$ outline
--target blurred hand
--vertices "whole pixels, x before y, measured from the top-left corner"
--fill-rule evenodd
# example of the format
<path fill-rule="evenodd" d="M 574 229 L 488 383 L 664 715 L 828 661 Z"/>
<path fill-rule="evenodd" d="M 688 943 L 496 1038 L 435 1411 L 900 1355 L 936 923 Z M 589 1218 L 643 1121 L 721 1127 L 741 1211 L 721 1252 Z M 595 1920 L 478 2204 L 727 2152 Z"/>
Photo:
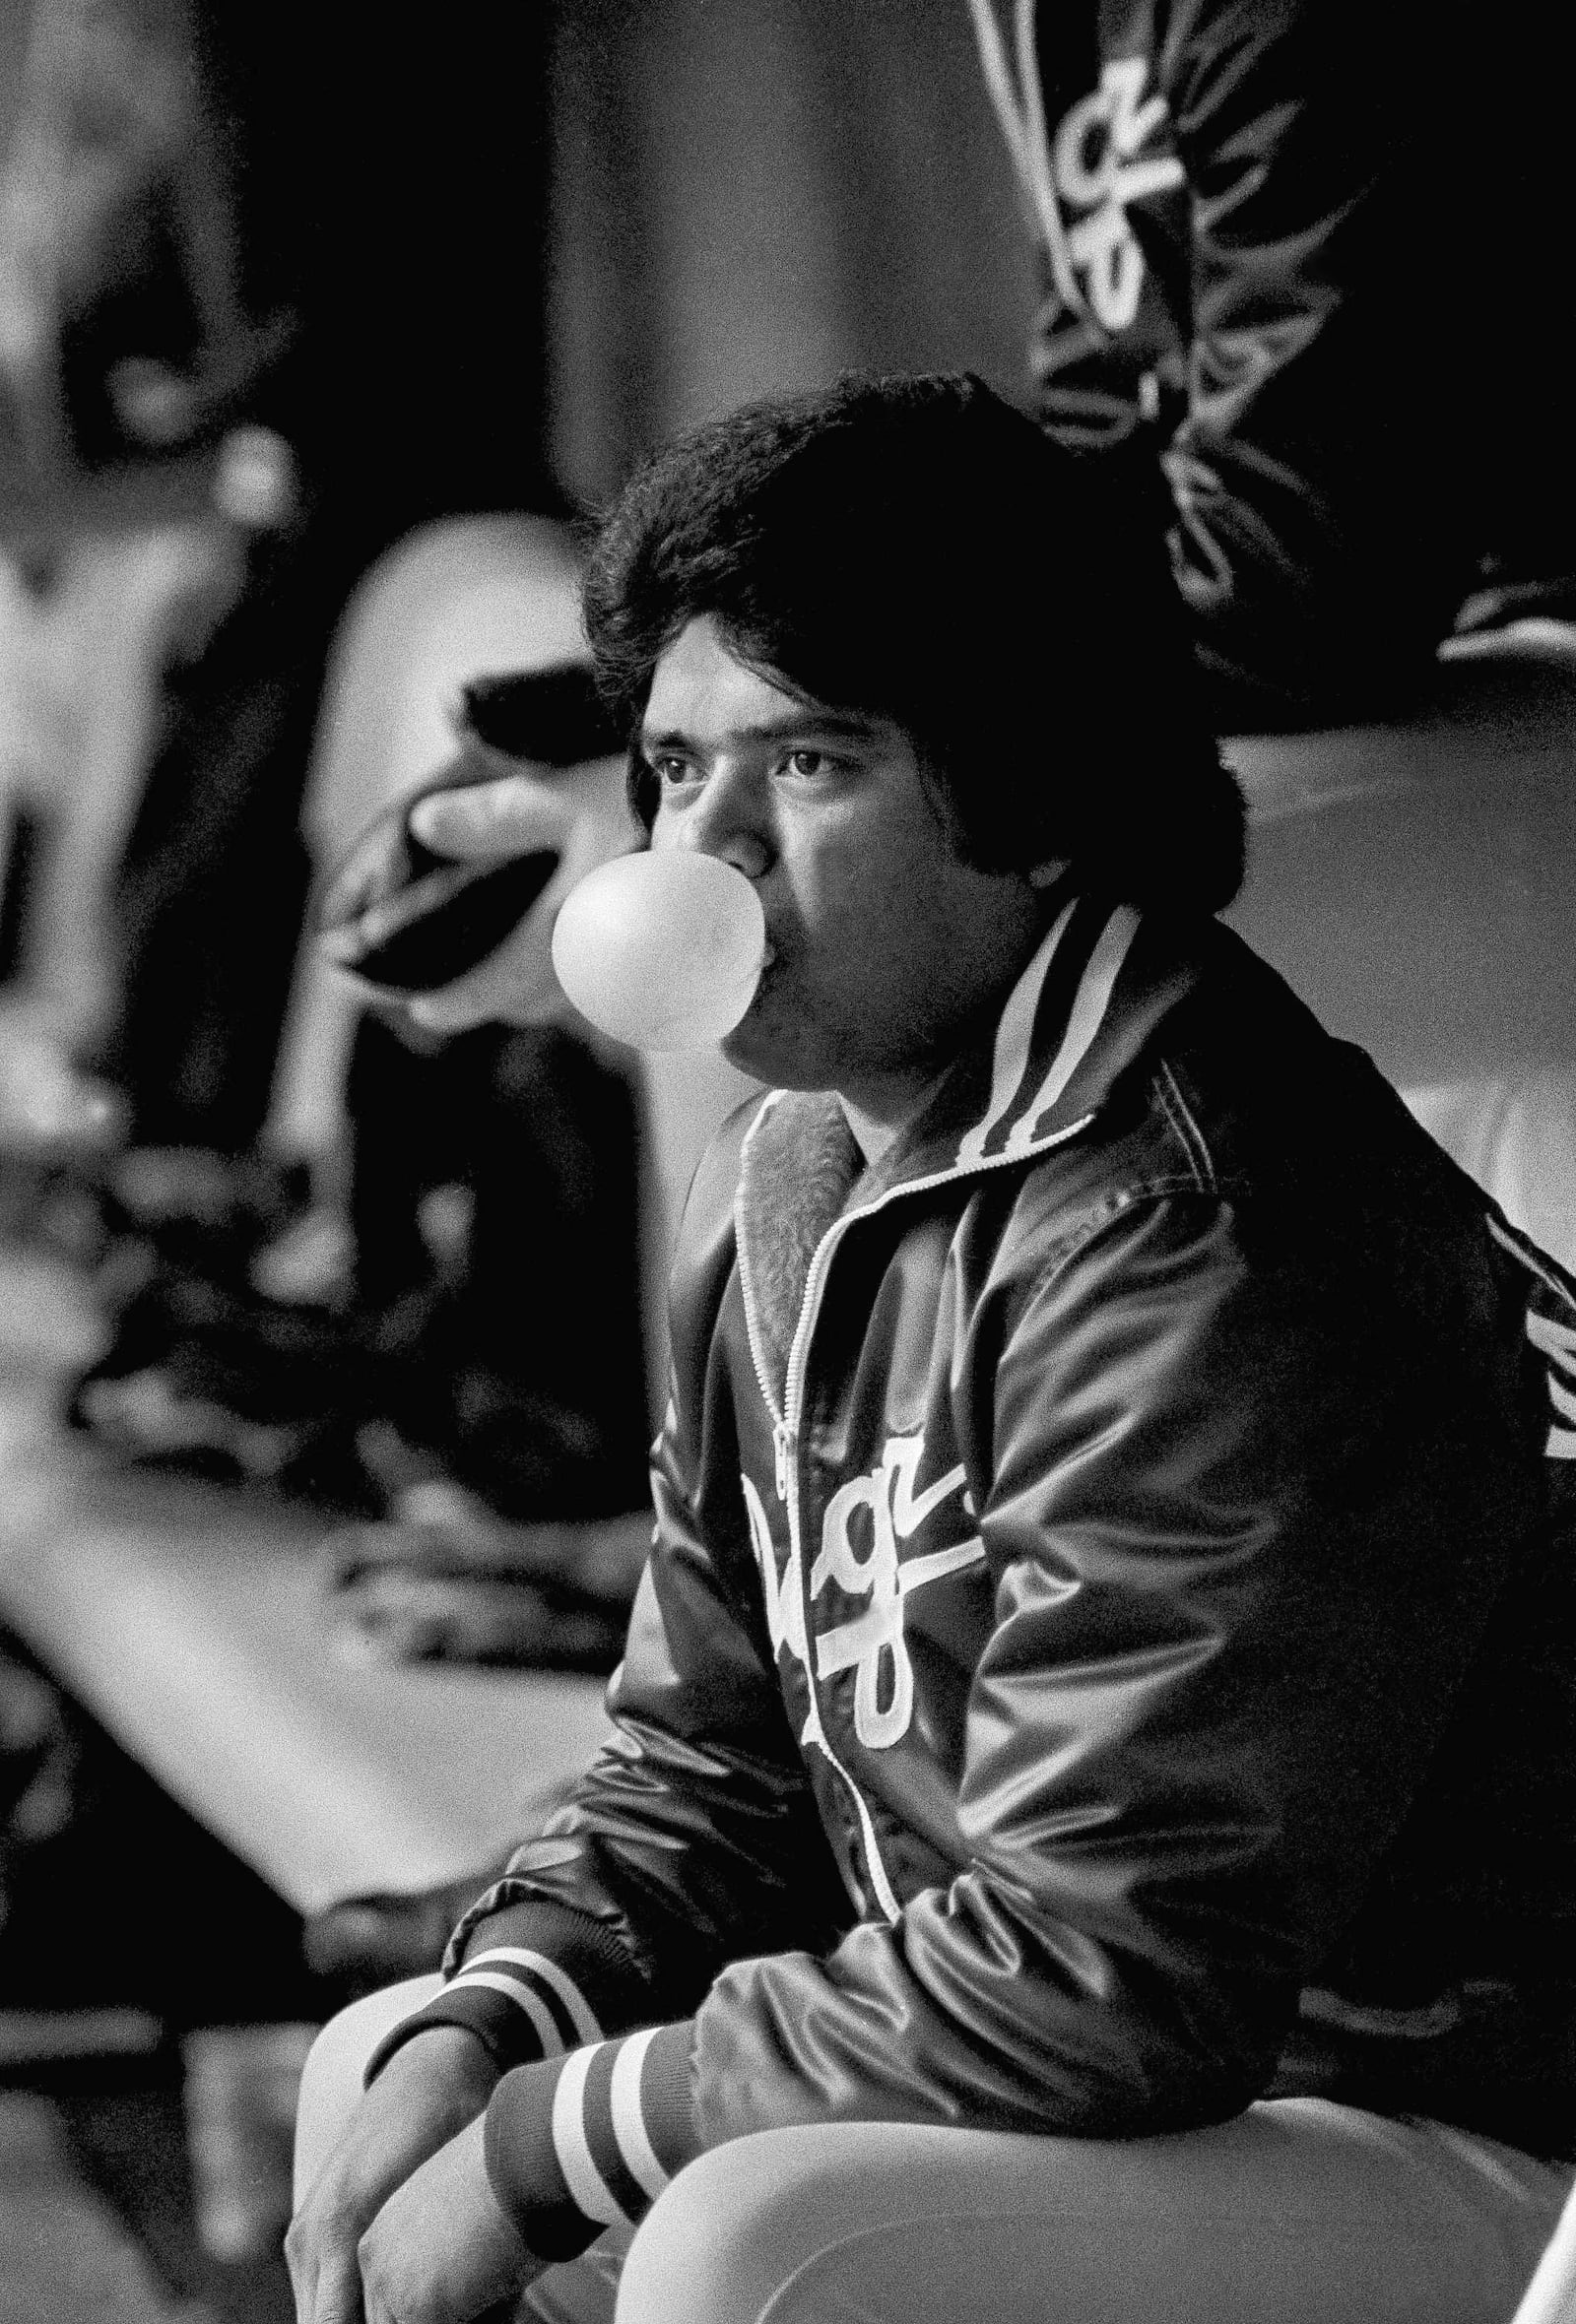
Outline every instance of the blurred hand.
<path fill-rule="evenodd" d="M 357 951 L 380 941 L 407 915 L 411 840 L 445 867 L 427 874 L 437 908 L 471 872 L 550 850 L 558 856 L 558 868 L 517 925 L 486 958 L 440 987 L 399 993 L 397 1002 L 415 1025 L 429 1033 L 451 1034 L 488 1021 L 531 1024 L 568 1007 L 551 965 L 551 940 L 558 910 L 570 889 L 595 866 L 642 845 L 642 836 L 626 806 L 623 757 L 611 757 L 568 769 L 535 769 L 505 761 L 472 742 L 429 788 L 402 805 L 363 834 L 326 892 L 320 916 L 326 956 L 355 973 Z"/>
<path fill-rule="evenodd" d="M 396 2052 L 363 2097 L 349 2129 L 326 2163 L 290 2227 L 285 2247 L 295 2293 L 297 2324 L 361 2324 L 363 2314 L 360 2244 L 386 2203 L 424 2163 L 482 2115 L 498 2075 L 483 2045 L 464 2029 L 440 2027 L 421 2032 Z"/>
<path fill-rule="evenodd" d="M 469 2324 L 522 2290 L 544 2266 L 528 2251 L 495 2200 L 484 2165 L 484 2122 L 478 2118 L 413 2174 L 381 2209 L 359 2246 L 365 2324 Z"/>
<path fill-rule="evenodd" d="M 530 913 L 488 960 L 444 988 L 412 1000 L 414 1021 L 429 1031 L 454 1032 L 491 1019 L 525 1024 L 567 1006 L 551 964 L 551 941 L 558 908 L 577 882 L 600 864 L 643 844 L 643 837 L 627 807 L 624 758 L 593 761 L 572 771 L 541 774 L 522 769 L 467 791 L 434 794 L 419 802 L 411 816 L 412 833 L 436 854 L 462 863 L 496 862 L 549 843 L 558 850 L 560 867 Z"/>

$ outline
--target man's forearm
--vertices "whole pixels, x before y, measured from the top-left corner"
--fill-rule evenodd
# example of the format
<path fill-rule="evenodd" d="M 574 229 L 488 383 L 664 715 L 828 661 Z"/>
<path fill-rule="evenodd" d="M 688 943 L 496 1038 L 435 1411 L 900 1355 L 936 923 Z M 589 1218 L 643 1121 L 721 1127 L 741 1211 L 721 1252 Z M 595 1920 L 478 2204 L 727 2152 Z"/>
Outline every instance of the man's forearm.
<path fill-rule="evenodd" d="M 543 1900 L 492 1906 L 492 1891 L 465 1918 L 450 1949 L 448 1981 L 432 1999 L 391 2031 L 369 2059 L 365 2077 L 369 2084 L 413 2035 L 435 2027 L 462 2027 L 479 2041 L 499 2073 L 543 2058 L 553 2058 L 620 2030 L 647 2007 L 645 1991 L 620 1946 L 595 1918 Z"/>

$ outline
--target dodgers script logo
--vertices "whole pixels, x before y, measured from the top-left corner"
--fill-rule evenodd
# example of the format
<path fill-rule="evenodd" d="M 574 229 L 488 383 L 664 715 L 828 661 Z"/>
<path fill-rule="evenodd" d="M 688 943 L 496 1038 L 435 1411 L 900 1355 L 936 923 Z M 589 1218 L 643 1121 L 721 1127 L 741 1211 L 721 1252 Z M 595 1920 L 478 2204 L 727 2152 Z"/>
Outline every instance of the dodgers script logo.
<path fill-rule="evenodd" d="M 816 1635 L 814 1671 L 819 1679 L 855 1669 L 854 1710 L 857 1738 L 870 1749 L 888 1749 L 907 1732 L 913 1709 L 913 1672 L 904 1631 L 905 1604 L 916 1588 L 982 1561 L 986 1551 L 977 1533 L 945 1548 L 901 1561 L 898 1549 L 954 1494 L 961 1517 L 973 1519 L 960 1464 L 922 1491 L 916 1488 L 924 1452 L 923 1434 L 888 1439 L 880 1464 L 837 1490 L 824 1512 L 821 1549 L 810 1571 L 810 1598 L 817 1600 L 829 1582 L 847 1595 L 869 1599 L 862 1612 Z M 750 1477 L 742 1479 L 756 1563 L 761 1574 L 769 1635 L 775 1652 L 786 1651 L 809 1672 L 811 1666 L 797 1545 L 779 1576 L 763 1505 Z M 826 1745 L 812 1695 L 812 1711 L 801 1739 Z"/>
<path fill-rule="evenodd" d="M 1145 270 L 1144 255 L 1126 215 L 1129 203 L 1181 184 L 1185 173 L 1180 159 L 1165 155 L 1140 156 L 1166 118 L 1168 108 L 1162 96 L 1142 97 L 1148 68 L 1143 58 L 1109 61 L 1103 68 L 1099 87 L 1073 106 L 1058 125 L 1051 171 L 1057 195 L 1080 215 L 1068 233 L 1068 248 L 1097 322 L 1111 332 L 1129 327 L 1137 315 Z"/>

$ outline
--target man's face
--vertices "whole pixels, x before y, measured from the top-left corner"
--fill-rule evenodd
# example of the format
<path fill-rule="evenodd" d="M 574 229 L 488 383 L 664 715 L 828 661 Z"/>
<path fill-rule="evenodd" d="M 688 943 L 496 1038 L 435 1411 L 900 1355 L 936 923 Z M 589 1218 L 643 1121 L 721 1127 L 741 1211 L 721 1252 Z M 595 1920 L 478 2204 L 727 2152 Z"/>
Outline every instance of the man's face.
<path fill-rule="evenodd" d="M 768 957 L 752 1007 L 722 1048 L 748 1073 L 776 1086 L 836 1090 L 877 1121 L 898 1122 L 934 1079 L 974 1020 L 1001 1001 L 1030 955 L 1041 932 L 1038 893 L 1026 874 L 982 872 L 963 864 L 924 791 L 912 742 L 891 721 L 809 705 L 746 667 L 729 652 L 710 616 L 691 621 L 657 664 L 642 731 L 643 753 L 661 785 L 653 848 L 690 848 L 728 861 L 751 879 L 764 910 Z"/>

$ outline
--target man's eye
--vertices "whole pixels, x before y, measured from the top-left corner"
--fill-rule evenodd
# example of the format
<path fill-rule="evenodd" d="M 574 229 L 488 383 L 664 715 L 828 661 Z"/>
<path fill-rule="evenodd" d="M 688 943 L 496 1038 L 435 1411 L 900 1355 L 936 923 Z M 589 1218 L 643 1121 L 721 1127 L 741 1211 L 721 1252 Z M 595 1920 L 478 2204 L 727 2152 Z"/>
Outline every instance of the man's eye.
<path fill-rule="evenodd" d="M 647 766 L 665 790 L 687 787 L 698 780 L 697 771 L 691 763 L 679 757 L 663 754 L 647 759 Z"/>
<path fill-rule="evenodd" d="M 807 779 L 821 778 L 832 771 L 834 762 L 821 750 L 806 747 L 792 750 L 787 755 L 785 763 L 789 771 L 795 775 Z"/>

